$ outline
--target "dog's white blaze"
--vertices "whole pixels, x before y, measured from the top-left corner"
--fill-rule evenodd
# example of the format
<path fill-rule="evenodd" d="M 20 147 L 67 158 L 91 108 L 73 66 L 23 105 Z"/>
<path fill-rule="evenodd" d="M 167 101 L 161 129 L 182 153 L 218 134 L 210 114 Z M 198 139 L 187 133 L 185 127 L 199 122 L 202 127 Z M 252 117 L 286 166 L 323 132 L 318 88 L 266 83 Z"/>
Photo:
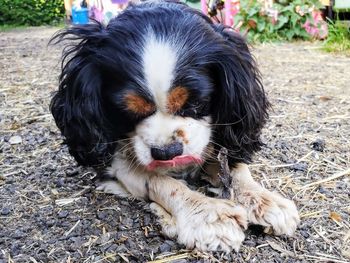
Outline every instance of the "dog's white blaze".
<path fill-rule="evenodd" d="M 177 53 L 175 49 L 170 43 L 162 39 L 158 39 L 150 32 L 146 39 L 143 52 L 143 69 L 147 87 L 154 97 L 154 98 L 159 110 L 165 111 L 166 109 L 167 92 L 171 87 L 174 76 L 175 67 L 177 62 Z"/>

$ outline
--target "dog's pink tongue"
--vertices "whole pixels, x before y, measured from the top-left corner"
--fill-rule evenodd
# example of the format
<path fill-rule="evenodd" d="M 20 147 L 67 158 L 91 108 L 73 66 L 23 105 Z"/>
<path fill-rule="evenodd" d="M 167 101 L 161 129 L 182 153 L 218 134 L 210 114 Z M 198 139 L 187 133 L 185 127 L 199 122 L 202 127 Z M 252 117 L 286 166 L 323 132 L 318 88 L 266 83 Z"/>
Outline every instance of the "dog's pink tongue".
<path fill-rule="evenodd" d="M 180 155 L 182 156 L 177 156 L 170 160 L 162 161 L 164 160 L 155 160 L 150 163 L 147 167 L 148 170 L 151 171 L 155 170 L 157 168 L 168 168 L 180 166 L 189 164 L 193 163 L 197 163 L 198 164 L 202 163 L 202 159 L 196 156 L 188 155 Z"/>

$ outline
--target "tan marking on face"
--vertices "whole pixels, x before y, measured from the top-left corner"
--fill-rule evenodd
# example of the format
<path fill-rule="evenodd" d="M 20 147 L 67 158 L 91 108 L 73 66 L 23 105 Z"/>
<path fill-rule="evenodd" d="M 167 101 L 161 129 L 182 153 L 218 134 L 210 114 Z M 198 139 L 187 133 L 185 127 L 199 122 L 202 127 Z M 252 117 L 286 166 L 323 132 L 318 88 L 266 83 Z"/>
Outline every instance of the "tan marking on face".
<path fill-rule="evenodd" d="M 179 86 L 170 91 L 167 102 L 167 107 L 170 113 L 175 113 L 181 109 L 183 107 L 187 100 L 189 96 L 188 90 L 186 88 Z"/>
<path fill-rule="evenodd" d="M 175 135 L 181 138 L 182 138 L 183 142 L 186 144 L 190 143 L 189 142 L 189 140 L 187 138 L 185 131 L 181 129 L 177 129 L 175 133 L 177 134 Z"/>
<path fill-rule="evenodd" d="M 132 93 L 130 94 L 125 95 L 125 102 L 128 110 L 138 115 L 146 115 L 152 113 L 155 109 L 155 105 L 151 103 L 146 101 L 145 99 L 138 95 Z"/>

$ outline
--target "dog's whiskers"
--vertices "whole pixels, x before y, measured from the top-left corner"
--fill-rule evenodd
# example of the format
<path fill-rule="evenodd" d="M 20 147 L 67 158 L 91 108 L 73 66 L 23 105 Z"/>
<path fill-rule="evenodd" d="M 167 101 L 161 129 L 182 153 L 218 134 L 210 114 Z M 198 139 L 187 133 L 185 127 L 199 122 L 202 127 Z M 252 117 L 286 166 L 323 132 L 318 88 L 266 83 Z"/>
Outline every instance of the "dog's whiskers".
<path fill-rule="evenodd" d="M 123 142 L 127 142 L 133 140 L 130 138 L 124 138 L 126 139 L 122 139 L 114 141 L 104 142 L 99 142 L 95 144 L 98 145 L 96 144 L 104 145 L 113 144 L 117 144 Z"/>
<path fill-rule="evenodd" d="M 117 150 L 120 152 L 124 152 L 125 151 L 126 152 L 132 148 L 132 146 L 129 146 L 133 144 L 133 141 L 132 141 L 128 143 L 127 143 L 124 145 L 119 149 Z"/>
<path fill-rule="evenodd" d="M 234 122 L 228 123 L 209 123 L 205 125 L 212 126 L 229 126 L 237 124 L 243 121 L 246 116 L 246 115 L 244 116 L 238 120 Z"/>

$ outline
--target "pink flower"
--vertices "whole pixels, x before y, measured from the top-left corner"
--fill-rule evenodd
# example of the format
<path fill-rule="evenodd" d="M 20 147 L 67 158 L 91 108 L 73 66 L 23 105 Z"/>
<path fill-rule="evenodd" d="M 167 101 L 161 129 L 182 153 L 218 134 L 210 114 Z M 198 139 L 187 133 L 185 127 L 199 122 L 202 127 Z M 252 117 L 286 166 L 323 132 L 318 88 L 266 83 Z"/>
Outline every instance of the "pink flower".
<path fill-rule="evenodd" d="M 270 8 L 268 10 L 267 8 L 267 13 L 270 18 L 271 16 L 271 22 L 274 24 L 276 24 L 278 20 L 278 10 Z"/>
<path fill-rule="evenodd" d="M 321 14 L 320 11 L 313 11 L 312 14 L 313 21 L 309 19 L 305 22 L 303 26 L 308 34 L 315 38 L 323 39 L 327 37 L 328 33 L 328 28 L 327 24 L 323 19 Z"/>

